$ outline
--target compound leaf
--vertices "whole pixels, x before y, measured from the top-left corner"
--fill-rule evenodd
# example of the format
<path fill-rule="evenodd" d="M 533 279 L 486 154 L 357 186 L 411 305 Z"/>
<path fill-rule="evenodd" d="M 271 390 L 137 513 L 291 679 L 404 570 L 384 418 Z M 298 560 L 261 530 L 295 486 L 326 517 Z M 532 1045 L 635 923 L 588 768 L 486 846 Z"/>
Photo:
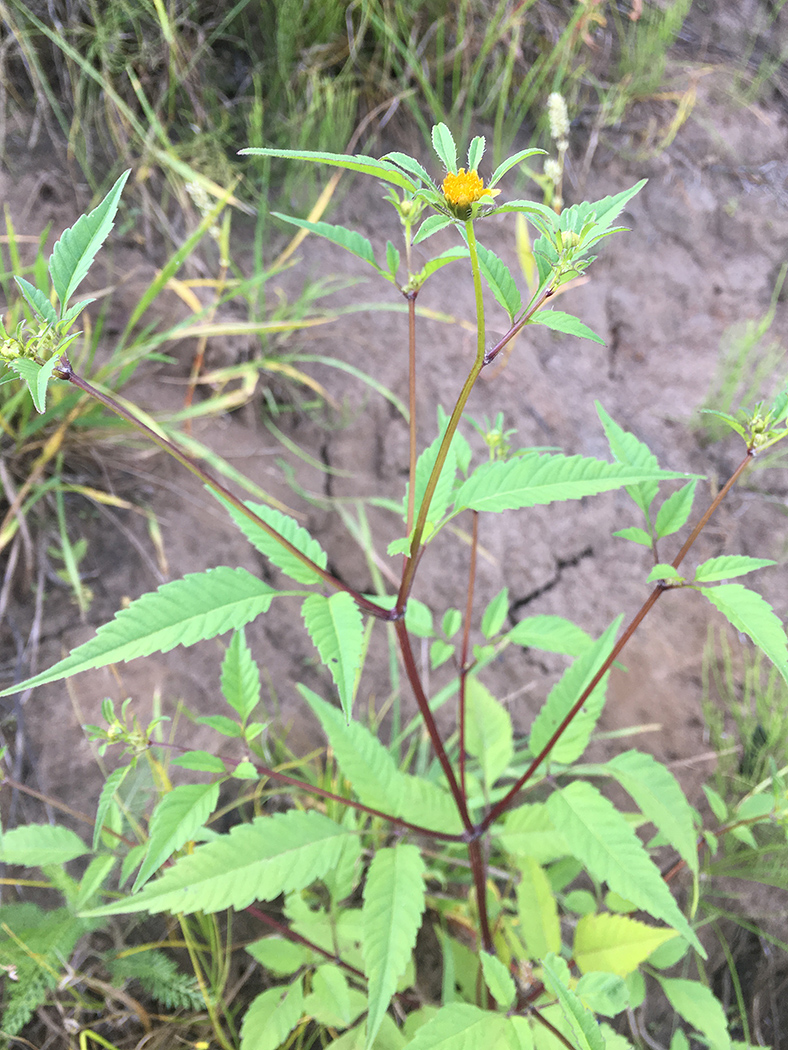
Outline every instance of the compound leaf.
<path fill-rule="evenodd" d="M 425 906 L 424 876 L 426 869 L 418 849 L 415 845 L 402 844 L 395 847 L 379 849 L 373 856 L 364 890 L 364 902 L 362 912 L 365 973 L 368 979 L 369 1009 L 366 1042 L 367 1048 L 371 1047 L 397 985 L 397 981 L 406 968 L 415 944 Z"/>
<path fill-rule="evenodd" d="M 81 216 L 71 228 L 65 230 L 54 246 L 49 263 L 49 272 L 62 310 L 88 272 L 96 254 L 113 228 L 115 215 L 118 207 L 120 196 L 130 172 L 126 171 L 118 179 L 103 201 L 89 214 Z"/>
<path fill-rule="evenodd" d="M 320 594 L 311 594 L 302 604 L 302 615 L 308 632 L 319 653 L 323 664 L 329 669 L 338 691 L 341 704 L 347 720 L 350 721 L 357 674 L 361 665 L 364 642 L 364 632 L 361 614 L 356 603 L 348 593 L 340 591 L 327 598 Z"/>
<path fill-rule="evenodd" d="M 624 486 L 671 479 L 685 476 L 677 473 L 608 462 L 588 457 L 541 454 L 504 461 L 492 461 L 481 464 L 461 486 L 455 498 L 455 510 L 468 509 L 493 512 L 549 504 L 553 502 L 582 498 Z"/>
<path fill-rule="evenodd" d="M 703 588 L 702 593 L 729 621 L 736 629 L 747 634 L 774 664 L 784 680 L 788 683 L 788 646 L 783 625 L 768 602 L 760 595 L 739 584 L 723 584 L 713 588 Z"/>
<path fill-rule="evenodd" d="M 268 609 L 277 592 L 242 568 L 217 567 L 201 573 L 188 574 L 181 579 L 164 584 L 155 591 L 144 595 L 116 614 L 113 620 L 99 628 L 94 638 L 73 650 L 70 655 L 48 670 L 5 690 L 1 695 L 6 695 L 39 685 L 59 680 L 85 670 L 93 669 L 157 652 L 167 652 L 179 644 L 187 646 L 240 627 Z"/>
<path fill-rule="evenodd" d="M 189 784 L 176 786 L 161 799 L 151 817 L 146 854 L 132 888 L 132 894 L 140 889 L 157 870 L 178 850 L 193 839 L 198 830 L 203 826 L 217 805 L 219 792 L 219 783 L 206 784 Z"/>
<path fill-rule="evenodd" d="M 608 884 L 610 889 L 658 919 L 662 919 L 679 931 L 705 957 L 705 953 L 693 930 L 680 910 L 656 867 L 633 830 L 611 802 L 589 783 L 577 781 L 551 795 L 546 804 L 554 824 L 564 835 L 575 857 L 583 863 L 593 877 Z"/>
<path fill-rule="evenodd" d="M 344 842 L 353 832 L 315 811 L 293 810 L 268 817 L 257 817 L 251 823 L 235 826 L 230 832 L 196 848 L 192 854 L 180 858 L 158 878 L 138 893 L 87 913 L 91 916 L 144 912 L 156 913 L 164 911 L 188 914 L 198 910 L 211 913 L 227 908 L 242 909 L 255 900 L 273 900 L 282 893 L 303 889 L 336 865 Z"/>

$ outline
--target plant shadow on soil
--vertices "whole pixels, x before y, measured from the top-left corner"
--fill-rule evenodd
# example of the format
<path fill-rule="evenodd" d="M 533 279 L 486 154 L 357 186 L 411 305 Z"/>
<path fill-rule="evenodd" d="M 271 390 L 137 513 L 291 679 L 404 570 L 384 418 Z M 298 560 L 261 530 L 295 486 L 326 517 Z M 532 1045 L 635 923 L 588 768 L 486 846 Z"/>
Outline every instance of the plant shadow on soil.
<path fill-rule="evenodd" d="M 474 419 L 501 412 L 522 445 L 557 446 L 568 454 L 608 456 L 593 400 L 650 446 L 663 467 L 706 475 L 700 507 L 735 468 L 743 452 L 737 438 L 703 448 L 689 423 L 710 386 L 723 333 L 730 325 L 766 313 L 788 240 L 788 126 L 778 105 L 733 106 L 722 74 L 700 79 L 695 112 L 667 149 L 638 160 L 641 133 L 655 113 L 645 103 L 629 127 L 598 148 L 584 186 L 568 189 L 568 199 L 598 199 L 648 176 L 649 183 L 621 218 L 632 231 L 604 242 L 587 281 L 567 292 L 560 303 L 605 338 L 605 347 L 535 328 L 520 335 L 503 365 L 483 376 L 467 407 Z M 317 365 L 307 367 L 344 408 L 342 425 L 327 426 L 306 412 L 290 416 L 288 436 L 337 473 L 329 474 L 290 456 L 270 437 L 255 406 L 195 428 L 194 433 L 274 496 L 305 514 L 304 523 L 326 548 L 333 570 L 357 587 L 372 586 L 360 552 L 325 504 L 327 497 L 400 496 L 404 491 L 407 455 L 406 424 L 389 403 L 337 370 Z M 620 611 L 632 616 L 648 594 L 649 553 L 610 535 L 617 528 L 640 523 L 624 492 L 491 518 L 482 522 L 476 608 L 508 586 L 513 620 L 536 614 L 567 615 L 596 636 Z M 157 694 L 169 715 L 179 699 L 197 716 L 222 709 L 218 686 L 221 645 L 211 642 L 41 688 L 21 706 L 6 702 L 24 730 L 24 778 L 43 793 L 90 814 L 103 781 L 79 723 L 99 721 L 102 697 L 131 698 L 143 720 Z M 649 730 L 591 746 L 597 758 L 636 745 L 671 765 L 694 803 L 713 766 L 701 712 L 700 657 L 713 611 L 699 594 L 667 594 L 621 657 L 627 669 L 612 672 L 602 731 L 644 726 Z M 153 508 L 161 524 L 170 578 L 222 564 L 268 571 L 198 484 L 160 457 L 124 460 L 133 490 Z M 160 584 L 153 567 L 103 518 L 93 525 L 85 564 L 95 601 L 82 624 L 65 591 L 49 590 L 42 626 L 38 670 L 88 638 L 123 602 Z M 774 559 L 779 563 L 756 581 L 783 621 L 788 613 L 784 471 L 770 470 L 749 476 L 764 498 L 744 485 L 727 501 L 702 538 L 695 560 L 730 552 Z M 329 695 L 295 611 L 278 602 L 246 632 L 277 702 L 290 749 L 302 754 L 322 741 L 292 686 L 299 681 Z M 350 362 L 406 400 L 406 316 L 371 311 L 347 316 L 295 340 L 300 349 Z M 426 319 L 420 323 L 420 444 L 430 443 L 436 431 L 435 404 L 449 408 L 474 354 L 470 328 Z M 495 695 L 507 698 L 517 732 L 524 734 L 563 664 L 533 651 L 509 652 L 483 676 Z M 426 553 L 414 593 L 440 616 L 447 605 L 463 606 L 468 547 L 447 533 Z M 379 185 L 358 179 L 331 220 L 358 227 L 378 249 L 398 236 L 395 217 L 381 211 Z M 179 408 L 193 348 L 175 347 L 176 367 L 143 371 L 125 393 L 148 410 Z M 62 230 L 76 215 L 51 196 L 31 206 L 31 190 L 0 173 L 0 188 L 21 233 L 36 234 L 47 216 Z M 418 305 L 471 323 L 473 296 L 469 279 L 456 264 L 430 279 Z M 305 277 L 333 274 L 358 277 L 361 263 L 313 238 L 300 248 L 301 264 L 278 281 L 292 297 Z M 30 620 L 30 599 L 19 597 L 2 627 L 3 667 L 12 667 Z M 518 272 L 512 227 L 502 215 L 482 224 L 480 238 Z M 385 645 L 362 680 L 357 709 L 387 697 Z M 371 283 L 339 293 L 338 301 L 397 301 L 390 287 Z M 215 749 L 217 740 L 207 729 L 179 721 L 178 744 Z M 283 478 L 280 458 L 293 465 L 299 485 L 320 499 L 305 509 Z M 402 524 L 372 509 L 381 555 Z M 115 251 L 113 266 L 151 265 L 128 246 Z M 788 327 L 788 307 L 780 301 L 771 333 L 779 340 Z M 143 522 L 127 512 L 122 523 L 147 545 Z M 663 541 L 662 560 L 671 561 L 683 535 Z M 40 813 L 21 800 L 18 820 L 41 820 Z M 765 926 L 769 907 L 753 900 L 750 906 Z M 431 675 L 432 690 L 444 684 L 448 670 Z M 137 284 L 131 279 L 125 293 L 130 311 Z M 491 338 L 500 316 L 491 300 Z M 760 956 L 751 963 L 753 979 L 764 962 Z M 225 359 L 238 348 L 215 349 Z"/>

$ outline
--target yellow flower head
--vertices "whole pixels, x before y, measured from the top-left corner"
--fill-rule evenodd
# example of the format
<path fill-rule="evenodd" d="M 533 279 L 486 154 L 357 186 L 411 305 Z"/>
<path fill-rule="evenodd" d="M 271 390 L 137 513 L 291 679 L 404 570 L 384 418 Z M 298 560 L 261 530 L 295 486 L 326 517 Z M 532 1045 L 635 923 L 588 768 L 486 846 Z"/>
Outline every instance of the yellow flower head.
<path fill-rule="evenodd" d="M 455 210 L 465 212 L 472 203 L 479 200 L 485 192 L 483 181 L 476 171 L 466 172 L 465 168 L 460 168 L 456 174 L 449 172 L 444 179 L 442 187 L 445 198 L 450 207 Z"/>

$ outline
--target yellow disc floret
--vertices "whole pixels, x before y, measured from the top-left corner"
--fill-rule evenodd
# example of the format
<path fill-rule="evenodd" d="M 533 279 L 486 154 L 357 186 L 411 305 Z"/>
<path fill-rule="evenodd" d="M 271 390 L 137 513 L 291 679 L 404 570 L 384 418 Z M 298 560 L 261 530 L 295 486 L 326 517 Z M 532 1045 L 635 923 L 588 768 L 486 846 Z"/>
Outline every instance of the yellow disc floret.
<path fill-rule="evenodd" d="M 449 172 L 443 182 L 442 187 L 445 198 L 450 207 L 463 212 L 473 203 L 480 199 L 486 191 L 482 180 L 476 171 L 467 172 L 463 167 L 456 174 Z"/>

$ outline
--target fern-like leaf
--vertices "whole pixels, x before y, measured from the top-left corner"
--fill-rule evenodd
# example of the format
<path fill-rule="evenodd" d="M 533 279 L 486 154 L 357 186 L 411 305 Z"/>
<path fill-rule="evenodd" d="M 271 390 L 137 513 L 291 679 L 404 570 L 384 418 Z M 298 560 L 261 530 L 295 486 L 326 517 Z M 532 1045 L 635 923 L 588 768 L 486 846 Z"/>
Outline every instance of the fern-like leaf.
<path fill-rule="evenodd" d="M 70 655 L 49 669 L 0 693 L 3 696 L 39 685 L 59 680 L 85 670 L 93 669 L 157 652 L 166 652 L 180 644 L 186 646 L 240 627 L 267 611 L 277 592 L 242 568 L 218 567 L 164 584 L 155 591 L 144 595 L 117 613 L 112 621 L 99 628 L 94 638 L 72 651 Z"/>
<path fill-rule="evenodd" d="M 204 1008 L 205 1004 L 196 979 L 181 972 L 173 959 L 160 950 L 149 950 L 141 953 L 115 958 L 109 965 L 111 975 L 114 983 L 121 985 L 126 981 L 137 980 L 145 991 L 168 1010 L 188 1009 L 197 1010 Z"/>

